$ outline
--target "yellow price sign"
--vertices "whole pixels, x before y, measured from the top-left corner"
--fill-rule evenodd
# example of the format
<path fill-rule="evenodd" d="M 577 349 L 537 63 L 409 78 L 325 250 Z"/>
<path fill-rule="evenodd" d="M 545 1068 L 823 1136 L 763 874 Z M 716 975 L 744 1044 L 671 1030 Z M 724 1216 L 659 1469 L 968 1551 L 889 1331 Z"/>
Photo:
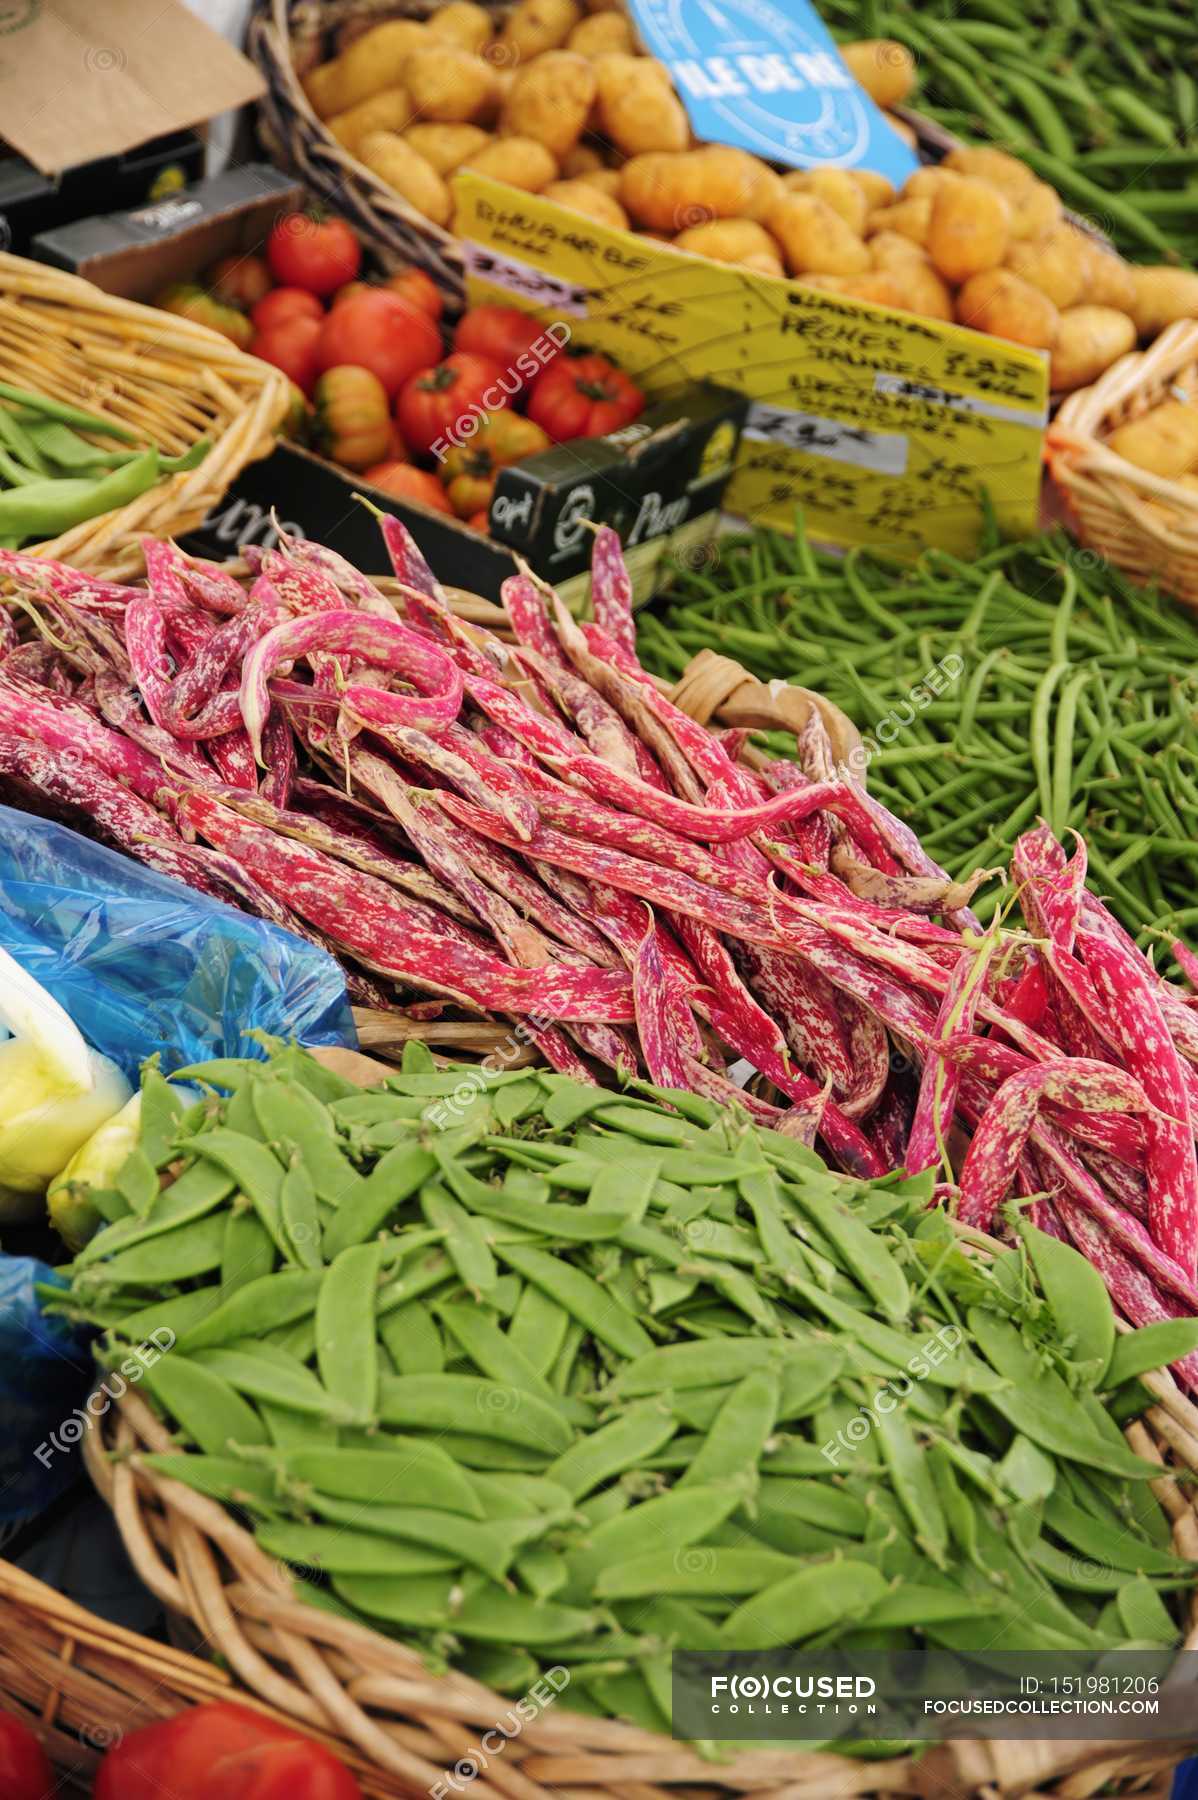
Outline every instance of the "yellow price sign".
<path fill-rule="evenodd" d="M 927 544 L 967 555 L 978 543 L 985 491 L 1005 532 L 1026 536 L 1037 527 L 1043 428 L 1047 419 L 1048 363 L 1043 353 L 962 328 L 680 253 L 473 174 L 455 178 L 456 232 L 464 244 L 469 302 L 512 304 L 567 325 L 576 341 L 610 356 L 659 400 L 691 381 L 707 380 L 744 392 L 751 404 L 726 506 L 757 521 L 790 528 L 795 505 L 802 506 L 812 536 L 837 544 L 879 544 L 914 555 Z"/>

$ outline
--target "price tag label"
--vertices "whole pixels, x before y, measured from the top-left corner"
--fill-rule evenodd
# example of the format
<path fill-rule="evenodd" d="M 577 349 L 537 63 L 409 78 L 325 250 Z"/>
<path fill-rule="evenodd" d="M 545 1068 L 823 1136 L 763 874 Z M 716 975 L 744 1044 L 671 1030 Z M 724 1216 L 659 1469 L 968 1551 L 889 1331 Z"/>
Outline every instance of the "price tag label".
<path fill-rule="evenodd" d="M 667 65 L 698 139 L 745 148 L 766 159 L 801 167 L 861 167 L 876 170 L 900 186 L 919 164 L 850 73 L 820 17 L 804 0 L 786 0 L 785 6 L 763 0 L 632 0 L 629 5 L 646 49 Z"/>
<path fill-rule="evenodd" d="M 969 555 L 981 535 L 984 492 L 1007 533 L 1027 536 L 1037 525 L 1043 431 L 1047 416 L 1048 362 L 1044 353 L 957 326 L 674 252 L 647 238 L 601 226 L 544 200 L 465 173 L 456 178 L 457 230 L 466 245 L 468 300 L 518 306 L 567 328 L 573 345 L 608 354 L 656 399 L 667 399 L 688 381 L 712 381 L 748 396 L 750 413 L 725 503 L 728 510 L 789 529 L 798 504 L 813 536 L 830 543 L 883 545 L 911 556 L 928 544 Z"/>

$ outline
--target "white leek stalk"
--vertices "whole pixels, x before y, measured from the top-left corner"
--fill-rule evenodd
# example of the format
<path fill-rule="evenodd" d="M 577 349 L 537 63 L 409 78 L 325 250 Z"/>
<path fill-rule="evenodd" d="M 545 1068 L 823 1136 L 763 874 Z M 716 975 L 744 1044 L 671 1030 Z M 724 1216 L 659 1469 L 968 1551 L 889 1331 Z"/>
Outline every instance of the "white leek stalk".
<path fill-rule="evenodd" d="M 105 1222 L 91 1200 L 91 1190 L 112 1187 L 123 1166 L 138 1143 L 142 1097 L 140 1091 L 118 1112 L 107 1120 L 73 1155 L 59 1174 L 51 1181 L 47 1193 L 47 1203 L 51 1222 L 69 1248 L 79 1251 Z"/>
<path fill-rule="evenodd" d="M 91 1050 L 63 1008 L 6 952 L 0 949 L 0 1022 L 14 1035 L 0 1045 L 0 1223 L 37 1217 L 48 1185 L 81 1146 L 129 1100 L 131 1089 L 115 1063 Z"/>

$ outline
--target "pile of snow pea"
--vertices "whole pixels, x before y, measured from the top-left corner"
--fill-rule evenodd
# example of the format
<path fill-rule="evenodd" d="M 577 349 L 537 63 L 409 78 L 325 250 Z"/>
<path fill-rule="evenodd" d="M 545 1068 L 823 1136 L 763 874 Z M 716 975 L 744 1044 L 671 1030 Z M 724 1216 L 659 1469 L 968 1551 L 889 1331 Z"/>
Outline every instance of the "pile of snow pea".
<path fill-rule="evenodd" d="M 719 539 L 717 559 L 698 568 L 678 568 L 666 597 L 638 614 L 638 648 L 645 666 L 673 680 L 705 648 L 735 658 L 761 679 L 790 679 L 825 695 L 855 720 L 870 751 L 865 777 L 869 790 L 914 829 L 926 850 L 957 880 L 1005 858 L 1018 835 L 1041 816 L 1060 840 L 1070 828 L 1085 833 L 1094 885 L 1143 947 L 1162 931 L 1179 936 L 1198 924 L 1198 630 L 1182 608 L 1151 589 L 1140 588 L 1061 530 L 1003 544 L 992 527 L 974 560 L 928 549 L 913 565 L 872 549 L 835 556 L 809 546 L 798 514 L 794 536 L 762 529 Z M 997 890 L 971 902 L 978 916 L 988 920 L 1001 897 Z M 768 740 L 772 755 L 786 754 L 787 737 Z"/>
<path fill-rule="evenodd" d="M 355 1088 L 294 1047 L 273 1043 L 268 1061 L 223 1061 L 179 1072 L 206 1094 L 193 1104 L 153 1070 L 144 1077 L 140 1144 L 97 1205 L 107 1222 L 77 1258 L 56 1303 L 99 1327 L 98 1357 L 112 1367 L 154 1332 L 176 1335 L 140 1385 L 174 1432 L 179 1450 L 136 1459 L 237 1509 L 308 1600 L 420 1645 L 433 1667 L 459 1666 L 503 1692 L 523 1693 L 543 1665 L 570 1669 L 569 1706 L 668 1729 L 671 1650 L 934 1642 L 959 1650 L 1172 1645 L 1195 1566 L 1173 1554 L 1169 1522 L 1148 1483 L 1161 1467 L 1132 1453 L 1120 1427 L 1150 1402 L 1140 1376 L 1198 1343 L 1198 1321 L 1175 1321 L 1119 1335 L 1101 1278 L 1076 1251 L 1019 1220 L 1016 1247 L 974 1256 L 931 1198 L 933 1174 L 860 1182 L 830 1173 L 807 1146 L 686 1091 L 589 1087 L 547 1070 L 436 1067 L 425 1046 L 409 1044 L 402 1068 L 369 1091 Z"/>

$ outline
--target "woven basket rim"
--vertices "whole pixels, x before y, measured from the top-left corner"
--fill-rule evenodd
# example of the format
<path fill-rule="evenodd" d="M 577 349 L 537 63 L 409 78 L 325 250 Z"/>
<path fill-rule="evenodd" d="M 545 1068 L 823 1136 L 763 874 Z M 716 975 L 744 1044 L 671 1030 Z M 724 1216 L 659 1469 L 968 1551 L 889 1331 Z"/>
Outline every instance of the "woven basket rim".
<path fill-rule="evenodd" d="M 0 348 L 8 342 L 8 329 L 24 315 L 34 314 L 47 346 L 65 345 L 73 362 L 92 350 L 98 368 L 126 367 L 128 409 L 119 416 L 153 442 L 161 436 L 162 420 L 139 416 L 136 389 L 154 391 L 166 401 L 183 390 L 184 371 L 193 405 L 198 397 L 212 414 L 210 450 L 195 469 L 172 475 L 124 507 L 88 520 L 55 538 L 27 546 L 30 554 L 63 558 L 90 572 L 120 577 L 141 568 L 140 535 L 168 536 L 194 527 L 247 463 L 269 452 L 291 404 L 289 382 L 280 370 L 251 356 L 208 327 L 148 305 L 106 293 L 82 276 L 0 251 Z M 89 411 L 105 411 L 86 391 L 72 397 Z M 119 390 L 123 379 L 119 372 L 108 377 Z M 69 370 L 57 380 L 69 392 Z M 129 348 L 117 348 L 127 334 Z"/>

